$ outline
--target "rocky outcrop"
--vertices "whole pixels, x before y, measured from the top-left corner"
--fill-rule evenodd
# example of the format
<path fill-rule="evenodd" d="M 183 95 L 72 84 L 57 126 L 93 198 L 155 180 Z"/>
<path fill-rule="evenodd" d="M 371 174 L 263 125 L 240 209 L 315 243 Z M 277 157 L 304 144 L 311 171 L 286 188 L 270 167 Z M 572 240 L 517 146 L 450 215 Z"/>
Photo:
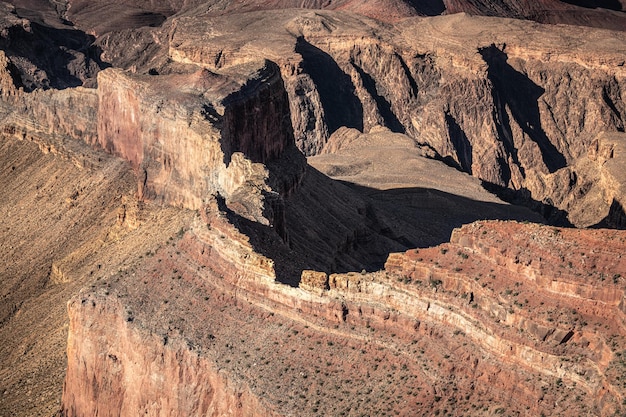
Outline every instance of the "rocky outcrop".
<path fill-rule="evenodd" d="M 115 304 L 101 294 L 82 294 L 68 305 L 71 331 L 68 341 L 68 351 L 69 365 L 64 387 L 64 402 L 62 414 L 69 417 L 91 414 L 106 416 L 128 415 L 173 416 L 205 415 L 210 416 L 271 416 L 276 414 L 262 404 L 245 385 L 234 383 L 228 379 L 212 361 L 180 340 L 163 338 L 145 331 L 133 325 L 133 317 L 128 315 L 121 303 Z"/>
<path fill-rule="evenodd" d="M 93 46 L 94 38 L 58 19 L 43 17 L 44 11 L 40 14 L 36 12 L 32 15 L 22 8 L 20 3 L 15 7 L 3 1 L 0 5 L 0 48 L 9 58 L 14 69 L 14 78 L 16 85 L 22 87 L 27 91 L 38 89 L 62 89 L 80 86 L 94 86 L 95 75 L 106 65 L 100 59 L 98 49 Z M 27 9 L 33 5 L 25 5 Z"/>
<path fill-rule="evenodd" d="M 482 218 L 541 220 L 526 211 L 506 204 L 480 187 L 481 180 L 505 195 L 537 204 L 547 218 L 578 224 L 623 227 L 624 37 L 623 33 L 456 15 L 430 19 L 410 18 L 392 26 L 373 19 L 376 2 L 344 2 L 361 13 L 294 10 L 257 11 L 273 5 L 252 6 L 249 13 L 220 16 L 234 3 L 204 4 L 165 20 L 181 3 L 172 6 L 133 24 L 120 20 L 97 30 L 125 29 L 101 39 L 106 54 L 126 69 L 95 69 L 76 81 L 90 86 L 97 71 L 97 88 L 31 89 L 50 85 L 20 82 L 26 72 L 9 52 L 0 54 L 2 138 L 6 150 L 17 140 L 72 162 L 76 170 L 95 170 L 104 176 L 127 163 L 137 175 L 137 199 L 116 193 L 114 205 L 94 198 L 88 210 L 98 228 L 86 242 L 66 248 L 54 237 L 59 257 L 45 256 L 44 285 L 60 289 L 88 285 L 68 306 L 71 318 L 63 412 L 67 415 L 147 414 L 152 415 L 227 414 L 242 415 L 439 414 L 514 413 L 577 415 L 623 412 L 623 315 L 624 235 L 618 231 L 581 231 L 509 222 L 480 222 L 452 231 L 453 227 Z M 2 310 L 2 323 L 16 323 L 22 311 L 17 295 Z M 60 199 L 68 210 L 77 207 L 87 187 L 76 187 Z M 29 169 L 32 155 L 1 172 L 3 176 Z M 182 212 L 174 230 L 165 211 Z M 150 207 L 152 218 L 140 219 L 143 204 Z M 106 223 L 97 219 L 98 207 L 106 207 Z M 132 51 L 123 58 L 118 47 L 132 44 Z M 34 344 L 25 342 L 16 352 L 30 352 Z M 306 164 L 301 149 L 321 171 Z M 128 13 L 150 9 L 147 1 Z M 9 25 L 27 24 L 14 15 Z"/>
<path fill-rule="evenodd" d="M 319 153 L 332 133 L 342 126 L 356 128 L 365 132 L 380 124 L 396 132 L 405 132 L 419 143 L 430 146 L 441 159 L 504 191 L 502 195 L 516 202 L 525 201 L 555 221 L 583 226 L 599 222 L 605 216 L 580 216 L 583 207 L 576 207 L 557 193 L 545 194 L 546 183 L 554 183 L 557 189 L 570 188 L 564 182 L 576 160 L 586 155 L 600 131 L 622 131 L 624 123 L 621 92 L 620 33 L 611 41 L 602 31 L 581 29 L 589 41 L 579 48 L 573 48 L 576 29 L 564 27 L 554 28 L 513 21 L 500 21 L 497 28 L 492 22 L 460 15 L 428 20 L 406 20 L 392 33 L 373 21 L 344 14 L 278 11 L 214 18 L 210 9 L 198 9 L 195 14 L 176 17 L 165 29 L 170 35 L 158 39 L 162 49 L 147 48 L 154 57 L 138 59 L 146 67 L 133 69 L 147 72 L 158 61 L 156 73 L 172 71 L 158 55 L 166 52 L 174 63 L 200 65 L 214 72 L 234 72 L 262 56 L 278 63 L 290 101 L 290 108 L 297 146 L 308 156 Z M 269 30 L 271 43 L 260 41 L 250 42 L 247 33 Z M 460 42 L 456 33 L 475 33 L 472 42 Z M 582 190 L 593 180 L 580 174 L 577 187 Z M 525 35 L 530 29 L 540 41 L 527 42 Z M 572 88 L 579 92 L 575 101 L 570 98 Z M 477 29 L 492 25 L 494 29 L 486 32 Z M 602 203 L 608 211 L 611 201 Z"/>
<path fill-rule="evenodd" d="M 227 78 L 202 69 L 195 74 L 163 77 L 157 88 L 150 76 L 134 77 L 119 71 L 103 71 L 99 77 L 99 106 L 98 143 L 105 149 L 128 160 L 140 175 L 139 193 L 149 198 L 157 198 L 168 203 L 194 209 L 200 208 L 206 198 L 219 192 L 230 202 L 236 194 L 241 198 L 258 200 L 247 205 L 249 213 L 240 213 L 258 220 L 263 218 L 263 212 L 254 212 L 254 205 L 262 207 L 263 195 L 254 192 L 253 187 L 270 192 L 269 186 L 264 184 L 269 174 L 260 164 L 278 159 L 293 141 L 289 121 L 289 111 L 281 79 L 274 65 L 268 61 L 241 87 Z M 180 83 L 190 85 L 191 91 L 178 92 Z M 205 96 L 197 98 L 192 95 L 193 90 Z M 181 100 L 170 100 L 179 95 Z M 243 200 L 239 206 L 246 206 Z"/>
<path fill-rule="evenodd" d="M 549 218 L 548 209 L 580 212 L 557 195 L 545 195 L 544 183 L 554 181 L 565 187 L 561 179 L 578 158 L 585 156 L 599 132 L 622 132 L 626 112 L 623 108 L 622 33 L 564 27 L 555 28 L 511 20 L 495 20 L 458 15 L 428 19 L 407 19 L 390 31 L 374 21 L 343 14 L 323 12 L 300 12 L 296 15 L 275 11 L 221 19 L 184 17 L 173 22 L 169 54 L 175 62 L 199 64 L 214 71 L 228 71 L 261 54 L 279 64 L 290 97 L 292 121 L 297 145 L 306 155 L 315 155 L 323 149 L 331 134 L 343 126 L 366 132 L 379 125 L 410 136 L 418 143 L 432 148 L 439 158 L 497 188 L 512 190 L 511 198 L 540 206 Z M 244 34 L 270 25 L 272 42 L 252 41 Z M 590 222 L 574 213 L 564 221 L 582 226 Z M 585 31 L 586 44 L 575 47 L 580 30 Z M 474 34 L 471 42 L 459 38 L 461 32 Z M 571 98 L 571 89 L 578 91 L 576 101 Z M 528 41 L 529 30 L 535 34 L 530 38 L 542 41 Z M 592 181 L 581 176 L 581 184 Z M 197 48 L 198 43 L 211 46 Z"/>
<path fill-rule="evenodd" d="M 83 141 L 126 159 L 138 174 L 138 194 L 142 197 L 197 210 L 209 196 L 219 193 L 242 215 L 266 224 L 280 223 L 280 202 L 281 197 L 272 197 L 273 193 L 288 193 L 303 172 L 304 161 L 293 148 L 293 137 L 290 125 L 288 102 L 280 75 L 273 63 L 267 62 L 248 70 L 245 86 L 227 77 L 200 70 L 193 73 L 159 77 L 158 89 L 151 76 L 133 76 L 123 71 L 110 69 L 98 74 L 99 85 L 97 89 L 50 90 L 27 93 L 15 86 L 10 62 L 3 56 L 4 134 L 35 140 L 48 149 L 79 149 L 74 141 Z M 284 153 L 292 165 L 269 183 L 271 174 L 263 165 L 279 160 Z M 178 87 L 181 83 L 188 89 L 181 91 Z"/>
<path fill-rule="evenodd" d="M 304 270 L 300 289 L 274 283 L 274 264 L 255 254 L 249 239 L 237 232 L 219 212 L 211 211 L 176 246 L 157 254 L 146 267 L 123 274 L 72 301 L 70 312 L 81 311 L 72 322 L 70 342 L 81 336 L 81 346 L 94 346 L 92 351 L 70 350 L 70 366 L 64 400 L 64 409 L 79 414 L 92 413 L 106 397 L 112 413 L 131 404 L 153 415 L 167 415 L 171 407 L 133 386 L 155 385 L 155 378 L 147 379 L 151 373 L 183 375 L 185 379 L 168 388 L 175 391 L 187 384 L 195 386 L 196 370 L 210 363 L 219 364 L 221 380 L 207 380 L 204 390 L 194 392 L 194 407 L 210 403 L 216 386 L 245 387 L 233 381 L 245 381 L 254 395 L 243 394 L 238 413 L 255 397 L 272 404 L 277 415 L 331 413 L 352 402 L 370 398 L 371 404 L 351 405 L 359 410 L 379 410 L 385 399 L 367 395 L 367 388 L 378 381 L 380 370 L 396 368 L 399 377 L 411 380 L 411 384 L 398 384 L 394 395 L 406 398 L 409 404 L 389 402 L 392 410 L 444 409 L 452 404 L 468 413 L 485 400 L 492 411 L 502 406 L 511 412 L 529 410 L 535 415 L 557 406 L 562 415 L 603 414 L 621 410 L 620 364 L 623 291 L 621 284 L 626 268 L 618 255 L 624 250 L 622 231 L 582 231 L 506 222 L 479 222 L 454 231 L 451 243 L 390 256 L 383 272 L 330 274 Z M 367 371 L 371 381 L 350 380 L 366 390 L 330 402 L 325 389 L 315 389 L 318 370 L 332 366 L 333 360 L 323 352 L 338 345 L 344 355 L 356 348 L 360 357 L 342 379 Z M 129 377 L 111 379 L 114 387 L 122 379 L 127 390 L 104 390 L 110 375 L 127 375 L 134 362 L 122 352 L 144 352 L 135 362 L 143 363 L 143 355 L 165 358 L 179 350 L 177 362 L 158 359 L 151 367 L 141 367 Z M 124 350 L 99 342 L 99 329 L 112 328 L 113 322 L 135 335 Z M 73 396 L 71 387 L 90 387 L 96 399 L 88 404 Z M 304 395 L 285 397 L 280 388 L 295 377 Z M 285 365 L 284 349 L 297 350 L 302 357 Z M 265 321 L 265 332 L 259 337 L 240 326 L 257 326 Z M 510 401 L 509 383 L 525 393 L 514 403 Z M 329 374 L 322 379 L 350 392 L 348 387 Z M 219 310 L 230 317 L 228 322 L 205 313 Z M 100 309 L 116 313 L 112 316 L 88 313 Z M 142 296 L 146 284 L 151 286 L 152 297 Z M 277 341 L 296 337 L 296 346 Z M 376 353 L 388 349 L 396 353 L 382 357 Z M 89 318 L 89 325 L 78 322 L 82 314 Z M 77 372 L 80 363 L 86 363 L 87 372 Z M 169 257 L 177 250 L 182 263 Z M 207 367 L 205 379 L 216 373 Z M 454 369 L 454 381 L 446 380 Z M 95 377 L 96 384 L 85 383 Z"/>
<path fill-rule="evenodd" d="M 586 227 L 597 226 L 616 228 L 624 228 L 623 220 L 620 220 L 623 195 L 624 173 L 622 167 L 624 133 L 619 132 L 598 134 L 589 147 L 588 153 L 576 159 L 569 167 L 561 169 L 553 174 L 542 176 L 536 178 L 538 191 L 535 195 L 538 200 L 545 201 L 550 200 L 555 205 L 564 209 L 568 214 L 568 218 L 577 225 Z"/>
<path fill-rule="evenodd" d="M 624 215 L 624 195 L 626 182 L 623 159 L 626 154 L 625 141 L 626 135 L 622 134 L 605 134 L 599 136 L 594 143 L 595 147 L 589 152 L 589 158 L 599 165 L 600 181 L 607 185 L 602 188 L 607 191 L 604 196 L 606 202 L 611 201 L 609 212 L 604 220 L 606 222 L 601 226 L 607 226 L 613 228 L 626 228 L 626 218 Z"/>
<path fill-rule="evenodd" d="M 66 373 L 67 321 L 67 301 L 83 287 L 89 287 L 99 279 L 126 268 L 157 248 L 178 232 L 189 221 L 190 213 L 167 207 L 158 207 L 135 200 L 136 180 L 128 164 L 122 160 L 93 149 L 82 141 L 70 140 L 59 132 L 58 136 L 44 135 L 26 136 L 0 133 L 0 179 L 3 197 L 0 201 L 0 254 L 2 282 L 0 293 L 0 366 L 0 415 L 23 417 L 38 415 L 53 415 L 60 409 L 63 381 Z"/>

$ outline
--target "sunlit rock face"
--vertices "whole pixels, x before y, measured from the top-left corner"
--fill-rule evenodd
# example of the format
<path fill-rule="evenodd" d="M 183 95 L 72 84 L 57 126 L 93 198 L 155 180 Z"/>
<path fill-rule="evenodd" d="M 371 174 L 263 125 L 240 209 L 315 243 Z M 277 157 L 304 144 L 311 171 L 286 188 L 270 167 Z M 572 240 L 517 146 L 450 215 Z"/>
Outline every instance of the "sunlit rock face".
<path fill-rule="evenodd" d="M 604 415 L 623 412 L 624 296 L 624 187 L 624 63 L 626 36 L 613 28 L 622 20 L 621 4 L 606 2 L 602 11 L 562 2 L 413 2 L 372 0 L 363 2 L 136 2 L 82 2 L 3 5 L 0 38 L 0 174 L 6 197 L 0 200 L 1 261 L 0 354 L 0 414 L 125 415 L 446 415 L 525 414 Z M 587 26 L 544 25 L 511 17 L 556 23 L 583 23 Z"/>

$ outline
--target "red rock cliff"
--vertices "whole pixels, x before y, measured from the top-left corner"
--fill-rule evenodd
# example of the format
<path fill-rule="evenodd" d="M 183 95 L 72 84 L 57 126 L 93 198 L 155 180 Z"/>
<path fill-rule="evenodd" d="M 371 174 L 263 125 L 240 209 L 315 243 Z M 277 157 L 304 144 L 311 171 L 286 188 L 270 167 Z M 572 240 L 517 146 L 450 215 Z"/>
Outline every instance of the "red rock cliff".
<path fill-rule="evenodd" d="M 246 385 L 230 381 L 215 363 L 180 340 L 167 340 L 132 324 L 132 319 L 121 303 L 113 303 L 101 294 L 81 294 L 69 303 L 68 308 L 71 329 L 68 341 L 68 368 L 64 388 L 64 417 L 78 417 L 87 415 L 110 416 L 128 416 L 133 415 L 186 417 L 191 415 L 214 416 L 273 416 L 273 412 L 260 404 L 259 399 L 252 395 Z"/>

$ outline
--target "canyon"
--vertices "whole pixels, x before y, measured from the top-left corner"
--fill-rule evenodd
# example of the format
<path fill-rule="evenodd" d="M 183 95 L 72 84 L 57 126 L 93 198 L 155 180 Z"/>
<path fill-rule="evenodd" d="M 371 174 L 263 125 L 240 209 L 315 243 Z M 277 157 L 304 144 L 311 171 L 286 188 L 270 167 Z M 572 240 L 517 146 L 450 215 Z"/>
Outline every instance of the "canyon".
<path fill-rule="evenodd" d="M 429 1 L 246 2 L 144 1 L 130 7 L 121 2 L 17 1 L 0 4 L 0 172 L 3 194 L 0 204 L 0 340 L 0 415 L 300 416 L 315 415 L 622 415 L 625 399 L 626 179 L 626 40 L 624 3 L 607 1 L 595 10 L 583 1 Z"/>

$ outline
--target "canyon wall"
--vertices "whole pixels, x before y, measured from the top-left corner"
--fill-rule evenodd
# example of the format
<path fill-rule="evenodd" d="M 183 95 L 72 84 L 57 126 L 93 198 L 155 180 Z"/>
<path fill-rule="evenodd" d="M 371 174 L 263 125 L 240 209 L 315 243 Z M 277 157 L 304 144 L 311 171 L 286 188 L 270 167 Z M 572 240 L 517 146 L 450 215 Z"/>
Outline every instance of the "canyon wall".
<path fill-rule="evenodd" d="M 68 341 L 68 351 L 69 364 L 64 386 L 64 402 L 62 414 L 67 417 L 88 415 L 109 416 L 130 415 L 163 416 L 188 416 L 192 415 L 215 416 L 271 416 L 276 414 L 260 404 L 259 398 L 252 395 L 245 385 L 231 382 L 210 359 L 180 340 L 168 340 L 134 326 L 121 303 L 115 304 L 101 294 L 82 294 L 68 304 L 71 331 Z"/>
<path fill-rule="evenodd" d="M 624 10 L 624 0 L 605 0 L 592 2 L 584 0 L 542 0 L 538 1 L 518 0 L 508 0 L 496 2 L 469 0 L 431 0 L 419 2 L 407 0 L 337 0 L 333 1 L 311 0 L 269 0 L 250 2 L 223 0 L 218 3 L 209 3 L 208 7 L 213 16 L 264 10 L 295 8 L 333 10 L 347 11 L 392 23 L 408 17 L 419 16 L 433 16 L 465 12 L 472 15 L 493 16 L 533 20 L 546 23 L 589 26 L 615 30 L 623 30 L 626 19 L 620 11 Z M 73 0 L 63 4 L 53 4 L 61 16 L 80 26 L 90 28 L 91 33 L 101 34 L 113 30 L 120 30 L 145 26 L 158 26 L 169 16 L 184 11 L 193 10 L 204 4 L 200 0 L 165 0 L 137 1 L 130 8 L 120 0 L 104 3 L 81 0 Z M 24 0 L 13 0 L 13 4 L 20 4 L 24 7 Z M 102 20 L 103 15 L 111 16 Z M 26 7 L 30 6 L 26 1 Z"/>
<path fill-rule="evenodd" d="M 294 146 L 287 97 L 276 65 L 268 61 L 249 68 L 243 83 L 199 69 L 192 73 L 160 77 L 158 85 L 148 76 L 134 76 L 121 70 L 110 69 L 98 73 L 98 89 L 35 90 L 29 93 L 15 86 L 11 63 L 2 54 L 2 93 L 5 134 L 40 142 L 45 151 L 63 152 L 62 149 L 79 149 L 75 141 L 82 141 L 127 160 L 138 175 L 138 196 L 190 209 L 199 209 L 208 196 L 219 193 L 243 215 L 270 225 L 280 220 L 272 213 L 280 211 L 280 197 L 267 197 L 271 202 L 265 203 L 266 194 L 289 191 L 290 184 L 297 182 L 304 168 L 304 159 L 297 156 Z M 280 159 L 284 152 L 291 162 L 291 175 L 274 176 L 275 192 L 269 182 L 270 172 L 263 165 Z M 73 158 L 80 152 L 72 152 Z"/>
<path fill-rule="evenodd" d="M 43 146 L 57 147 L 72 146 L 71 141 L 76 140 L 83 140 L 88 143 L 96 140 L 97 110 L 97 96 L 95 90 L 79 87 L 69 90 L 36 90 L 30 93 L 24 91 L 23 87 L 17 87 L 15 78 L 18 70 L 7 57 L 4 51 L 0 51 L 0 94 L 2 98 L 0 105 L 4 122 L 3 128 L 6 133 L 21 138 L 29 137 L 33 140 L 40 140 Z"/>
<path fill-rule="evenodd" d="M 188 208 L 199 209 L 207 197 L 218 192 L 230 203 L 236 195 L 243 199 L 257 200 L 247 206 L 250 212 L 244 214 L 257 220 L 263 219 L 263 212 L 254 212 L 253 205 L 263 206 L 263 195 L 254 194 L 252 188 L 256 187 L 269 192 L 270 188 L 265 182 L 269 174 L 261 164 L 278 159 L 293 142 L 288 116 L 287 99 L 279 73 L 272 62 L 261 63 L 256 72 L 252 72 L 244 85 L 239 85 L 225 77 L 201 70 L 191 74 L 160 77 L 158 84 L 153 84 L 149 76 L 142 78 L 111 70 L 101 72 L 99 76 L 98 141 L 101 147 L 129 161 L 138 172 L 140 177 L 139 192 L 143 196 Z M 181 90 L 180 85 L 185 85 L 188 91 Z M 200 98 L 194 97 L 193 92 L 200 94 Z M 250 187 L 244 193 L 241 187 Z"/>
<path fill-rule="evenodd" d="M 551 39 L 540 44 L 519 43 L 517 22 L 507 22 L 484 38 L 465 43 L 455 34 L 465 33 L 481 21 L 470 22 L 467 17 L 453 16 L 425 21 L 407 21 L 401 28 L 405 42 L 364 39 L 355 37 L 349 41 L 334 41 L 313 32 L 303 35 L 307 42 L 332 57 L 342 72 L 349 76 L 353 86 L 352 100 L 362 105 L 362 119 L 354 125 L 366 132 L 377 123 L 386 126 L 393 131 L 406 133 L 421 144 L 431 146 L 443 160 L 490 184 L 528 194 L 530 198 L 567 211 L 571 210 L 557 193 L 545 195 L 544 183 L 556 180 L 562 188 L 567 186 L 560 179 L 568 166 L 587 154 L 598 134 L 604 131 L 623 132 L 626 115 L 623 92 L 625 76 L 620 53 L 608 47 L 597 48 L 592 41 L 577 49 L 569 40 L 574 35 L 564 28 L 551 30 Z M 574 225 L 587 226 L 594 223 L 573 215 L 568 218 Z M 536 38 L 546 39 L 547 27 L 532 27 L 537 31 Z M 577 172 L 578 186 L 586 181 L 586 172 Z M 336 111 L 321 100 L 320 105 L 328 112 Z M 608 209 L 612 201 L 607 195 L 602 205 Z M 317 139 L 318 145 L 328 140 L 322 136 Z M 333 132 L 332 124 L 327 120 L 329 134 Z M 550 58 L 558 48 L 558 58 Z M 484 27 L 492 23 L 484 18 Z M 591 32 L 586 37 L 593 39 Z"/>
<path fill-rule="evenodd" d="M 584 195 L 591 180 L 585 170 L 575 171 L 576 162 L 587 155 L 601 132 L 623 132 L 626 118 L 624 104 L 623 33 L 563 26 L 555 27 L 512 20 L 471 17 L 464 14 L 427 19 L 407 19 L 390 30 L 373 21 L 342 13 L 273 11 L 249 14 L 244 18 L 183 17 L 173 20 L 170 32 L 169 56 L 176 62 L 200 65 L 213 71 L 227 72 L 259 55 L 267 57 L 279 64 L 290 100 L 292 122 L 296 144 L 307 156 L 319 154 L 331 135 L 343 126 L 366 132 L 379 125 L 410 136 L 419 144 L 430 147 L 441 160 L 480 179 L 504 197 L 527 204 L 543 212 L 546 217 L 563 212 L 555 221 L 587 226 L 600 222 L 611 207 L 610 190 L 604 190 L 603 207 L 595 216 L 580 216 L 580 211 L 564 195 L 545 193 L 545 184 L 553 182 L 564 188 L 576 188 Z M 268 27 L 271 41 L 253 40 L 244 34 Z M 565 176 L 573 185 L 563 183 Z"/>
<path fill-rule="evenodd" d="M 347 13 L 272 11 L 214 17 L 212 10 L 200 8 L 172 19 L 158 32 L 142 32 L 142 42 L 157 36 L 160 42 L 135 57 L 131 70 L 141 73 L 170 74 L 181 70 L 177 65 L 204 67 L 204 84 L 235 75 L 247 66 L 260 66 L 259 57 L 276 63 L 289 98 L 289 109 L 296 145 L 307 156 L 320 154 L 331 135 L 343 126 L 366 132 L 379 125 L 414 138 L 417 144 L 430 147 L 438 158 L 478 178 L 503 198 L 530 206 L 555 223 L 588 226 L 602 222 L 612 205 L 611 191 L 600 186 L 601 199 L 591 194 L 598 207 L 592 216 L 559 189 L 575 190 L 583 197 L 594 181 L 591 172 L 580 164 L 601 132 L 623 132 L 626 116 L 624 105 L 623 33 L 584 28 L 546 26 L 521 21 L 472 17 L 463 14 L 432 19 L 408 19 L 390 29 L 378 22 Z M 190 179 L 185 173 L 152 168 L 155 184 L 168 180 L 171 201 L 196 207 L 209 184 L 195 184 L 197 196 L 182 196 L 176 181 Z M 114 135 L 115 119 L 106 115 L 99 127 L 105 137 Z M 124 38 L 109 38 L 110 44 L 101 44 L 113 59 Z M 272 131 L 270 136 L 290 131 L 286 118 L 269 125 L 283 127 Z M 275 157 L 290 139 L 277 137 L 272 153 Z M 141 147 L 135 144 L 127 159 L 138 162 Z M 100 104 L 113 107 L 113 98 L 103 91 Z M 257 40 L 250 34 L 267 30 L 267 40 Z M 286 108 L 264 108 L 271 114 L 285 114 Z M 242 133 L 230 121 L 223 130 Z M 201 113 L 216 106 L 197 103 Z M 463 41 L 458 33 L 471 34 L 471 40 Z M 143 130 L 156 131 L 146 120 Z M 260 107 L 253 105 L 246 110 L 254 114 Z M 109 138 L 102 139 L 104 147 L 111 147 Z M 114 129 L 107 133 L 104 119 Z M 139 133 L 128 131 L 124 135 L 138 137 Z M 245 76 L 235 76 L 243 86 Z M 185 161 L 171 165 L 185 167 Z"/>
<path fill-rule="evenodd" d="M 162 415 L 209 406 L 208 415 L 223 407 L 210 402 L 229 390 L 241 393 L 239 406 L 224 398 L 233 415 L 246 415 L 250 403 L 264 412 L 268 403 L 278 415 L 334 414 L 346 408 L 348 416 L 364 410 L 379 411 L 382 403 L 403 415 L 453 408 L 468 413 L 506 408 L 509 412 L 539 413 L 557 409 L 560 415 L 605 414 L 621 410 L 622 351 L 625 339 L 622 334 L 625 265 L 620 256 L 624 249 L 624 234 L 617 231 L 581 231 L 510 222 L 479 222 L 456 230 L 449 244 L 390 255 L 384 271 L 341 274 L 303 271 L 299 289 L 275 283 L 274 262 L 255 253 L 250 238 L 238 231 L 216 206 L 202 215 L 176 245 L 163 248 L 141 268 L 121 273 L 75 298 L 70 305 L 71 316 L 69 362 L 64 401 L 66 415 L 90 414 L 101 407 L 114 415 L 118 410 L 147 411 L 149 415 Z M 393 379 L 393 398 L 406 398 L 406 402 L 385 401 L 378 391 Z M 157 399 L 188 386 L 175 403 Z M 352 395 L 337 397 L 319 385 L 326 383 Z M 349 367 L 332 356 L 358 354 Z M 125 328 L 112 345 L 101 336 Z M 172 375 L 168 389 L 154 375 Z M 511 401 L 510 387 L 524 394 Z M 143 366 L 145 356 L 157 358 Z M 297 388 L 302 395 L 282 391 Z"/>
<path fill-rule="evenodd" d="M 133 263 L 117 261 L 100 273 L 102 262 L 79 268 L 91 285 L 69 303 L 68 368 L 61 412 L 67 416 L 136 414 L 161 415 L 316 415 L 463 413 L 604 414 L 622 412 L 624 368 L 624 235 L 618 231 L 571 230 L 519 223 L 477 222 L 454 231 L 450 243 L 405 251 L 424 233 L 414 200 L 436 207 L 443 201 L 485 213 L 513 212 L 493 196 L 477 202 L 470 196 L 455 199 L 436 188 L 389 192 L 381 205 L 372 201 L 386 190 L 333 181 L 309 166 L 296 146 L 307 155 L 335 153 L 350 135 L 358 148 L 379 132 L 382 141 L 409 141 L 402 148 L 458 168 L 514 199 L 537 204 L 549 220 L 623 228 L 624 34 L 568 27 L 550 28 L 518 21 L 456 16 L 406 20 L 393 26 L 349 13 L 282 10 L 216 17 L 207 5 L 168 20 L 161 29 L 120 32 L 117 45 L 155 43 L 134 66 L 98 71 L 97 88 L 32 89 L 17 82 L 21 70 L 0 52 L 0 86 L 2 93 L 3 140 L 28 139 L 45 151 L 71 160 L 78 169 L 99 169 L 103 150 L 126 161 L 137 174 L 137 194 L 119 201 L 118 224 L 94 242 L 116 241 L 139 222 L 132 209 L 148 202 L 194 210 L 198 215 L 176 233 L 145 238 L 153 246 L 132 246 Z M 55 286 L 71 283 L 72 267 L 83 260 L 78 254 L 51 263 L 49 279 Z M 406 199 L 407 211 L 385 212 Z M 69 194 L 68 207 L 72 207 L 82 191 Z M 438 180 L 464 182 L 460 173 Z M 20 308 L 2 312 L 11 319 Z M 375 169 L 367 163 L 355 170 Z"/>

